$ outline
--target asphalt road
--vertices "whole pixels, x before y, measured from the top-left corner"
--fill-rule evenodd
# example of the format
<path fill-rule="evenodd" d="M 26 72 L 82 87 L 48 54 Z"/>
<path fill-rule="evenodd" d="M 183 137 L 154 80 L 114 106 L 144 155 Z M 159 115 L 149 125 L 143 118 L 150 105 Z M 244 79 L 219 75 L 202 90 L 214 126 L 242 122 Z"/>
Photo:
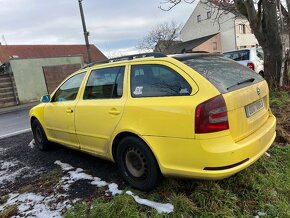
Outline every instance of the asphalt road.
<path fill-rule="evenodd" d="M 0 115 L 0 139 L 8 136 L 17 135 L 17 134 L 30 131 L 29 116 L 28 117 L 29 109 L 23 109 L 21 110 L 15 111 L 7 113 L 1 114 Z"/>
<path fill-rule="evenodd" d="M 97 158 L 90 155 L 55 144 L 51 143 L 49 151 L 40 151 L 35 147 L 32 148 L 28 146 L 33 138 L 32 133 L 30 132 L 0 140 L 0 158 L 1 166 L 6 166 L 10 164 L 11 166 L 6 174 L 1 175 L 0 180 L 1 188 L 0 191 L 0 197 L 16 190 L 21 186 L 31 183 L 40 176 L 49 172 L 54 169 L 58 168 L 60 167 L 53 163 L 57 160 L 71 165 L 76 168 L 81 168 L 94 177 L 98 177 L 105 181 L 118 183 L 120 187 L 124 187 L 125 185 L 118 172 L 117 167 L 114 163 Z M 77 189 L 78 193 L 89 188 L 88 186 L 85 186 Z M 4 176 L 8 176 L 8 180 L 6 182 Z M 12 177 L 16 174 L 15 178 Z M 2 178 L 2 185 L 1 183 Z"/>

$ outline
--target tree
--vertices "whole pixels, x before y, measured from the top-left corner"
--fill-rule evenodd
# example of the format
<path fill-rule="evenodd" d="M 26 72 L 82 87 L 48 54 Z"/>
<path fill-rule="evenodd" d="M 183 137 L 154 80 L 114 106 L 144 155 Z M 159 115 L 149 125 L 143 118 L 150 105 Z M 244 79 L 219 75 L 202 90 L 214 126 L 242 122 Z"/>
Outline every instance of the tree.
<path fill-rule="evenodd" d="M 166 22 L 156 26 L 144 37 L 142 41 L 139 45 L 138 48 L 141 50 L 153 50 L 156 52 L 162 52 L 169 47 L 174 44 L 179 37 L 180 29 L 180 25 L 178 25 L 174 22 L 168 23 L 170 22 Z"/>
<path fill-rule="evenodd" d="M 281 6 L 285 9 L 281 4 L 280 0 L 202 0 L 202 1 L 219 7 L 223 10 L 228 11 L 237 10 L 241 14 L 248 19 L 252 30 L 264 52 L 264 76 L 268 83 L 271 89 L 276 89 L 279 85 L 281 75 L 281 71 L 283 63 L 283 52 L 282 41 L 279 17 L 279 6 Z M 180 3 L 191 3 L 195 1 L 183 0 L 165 0 L 161 3 L 167 3 L 168 7 L 167 8 L 161 7 L 162 10 L 171 10 L 175 6 Z"/>

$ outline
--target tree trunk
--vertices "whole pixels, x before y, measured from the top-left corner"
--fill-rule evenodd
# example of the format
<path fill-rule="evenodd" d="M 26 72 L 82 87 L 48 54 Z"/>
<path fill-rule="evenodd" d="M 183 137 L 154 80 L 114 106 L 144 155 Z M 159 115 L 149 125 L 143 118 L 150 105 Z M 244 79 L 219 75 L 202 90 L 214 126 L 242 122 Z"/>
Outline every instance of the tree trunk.
<path fill-rule="evenodd" d="M 281 51 L 276 52 L 276 54 L 274 54 L 272 47 L 274 46 L 268 46 L 263 48 L 264 52 L 264 67 L 265 71 L 264 72 L 264 76 L 269 85 L 270 89 L 275 89 L 279 87 L 280 76 L 282 64 L 282 48 Z"/>
<path fill-rule="evenodd" d="M 245 1 L 244 4 L 247 10 L 247 17 L 249 21 L 251 27 L 258 41 L 264 52 L 264 76 L 268 83 L 270 89 L 275 89 L 279 87 L 280 77 L 281 73 L 282 59 L 282 43 L 279 30 L 279 26 L 277 14 L 277 6 L 275 1 L 273 2 L 265 0 L 261 2 L 261 6 L 263 9 L 261 15 L 255 10 L 253 1 Z M 238 3 L 242 3 L 239 0 Z"/>

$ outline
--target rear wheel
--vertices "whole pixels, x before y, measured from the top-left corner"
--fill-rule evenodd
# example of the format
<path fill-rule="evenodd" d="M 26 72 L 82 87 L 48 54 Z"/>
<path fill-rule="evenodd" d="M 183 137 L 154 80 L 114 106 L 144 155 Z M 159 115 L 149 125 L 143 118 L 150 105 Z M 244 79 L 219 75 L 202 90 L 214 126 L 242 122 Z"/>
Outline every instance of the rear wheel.
<path fill-rule="evenodd" d="M 158 185 L 161 180 L 161 174 L 156 160 L 153 154 L 147 145 L 141 140 L 135 137 L 126 137 L 120 142 L 117 148 L 117 164 L 120 171 L 124 179 L 128 183 L 133 187 L 139 189 L 143 191 L 149 191 Z"/>
<path fill-rule="evenodd" d="M 48 148 L 48 141 L 45 133 L 39 121 L 35 119 L 32 123 L 32 129 L 35 142 L 35 143 L 39 149 L 40 150 L 47 150 Z"/>

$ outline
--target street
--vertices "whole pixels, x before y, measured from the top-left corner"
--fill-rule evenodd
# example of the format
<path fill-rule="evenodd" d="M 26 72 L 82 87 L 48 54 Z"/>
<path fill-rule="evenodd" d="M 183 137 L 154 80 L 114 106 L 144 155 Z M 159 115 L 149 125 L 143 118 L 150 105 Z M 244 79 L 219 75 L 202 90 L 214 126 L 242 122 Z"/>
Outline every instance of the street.
<path fill-rule="evenodd" d="M 24 109 L 19 110 L 12 112 L 4 113 L 0 114 L 0 139 L 11 136 L 16 135 L 20 133 L 29 132 L 30 130 L 30 126 L 29 119 L 28 115 L 30 108 L 26 108 Z"/>

